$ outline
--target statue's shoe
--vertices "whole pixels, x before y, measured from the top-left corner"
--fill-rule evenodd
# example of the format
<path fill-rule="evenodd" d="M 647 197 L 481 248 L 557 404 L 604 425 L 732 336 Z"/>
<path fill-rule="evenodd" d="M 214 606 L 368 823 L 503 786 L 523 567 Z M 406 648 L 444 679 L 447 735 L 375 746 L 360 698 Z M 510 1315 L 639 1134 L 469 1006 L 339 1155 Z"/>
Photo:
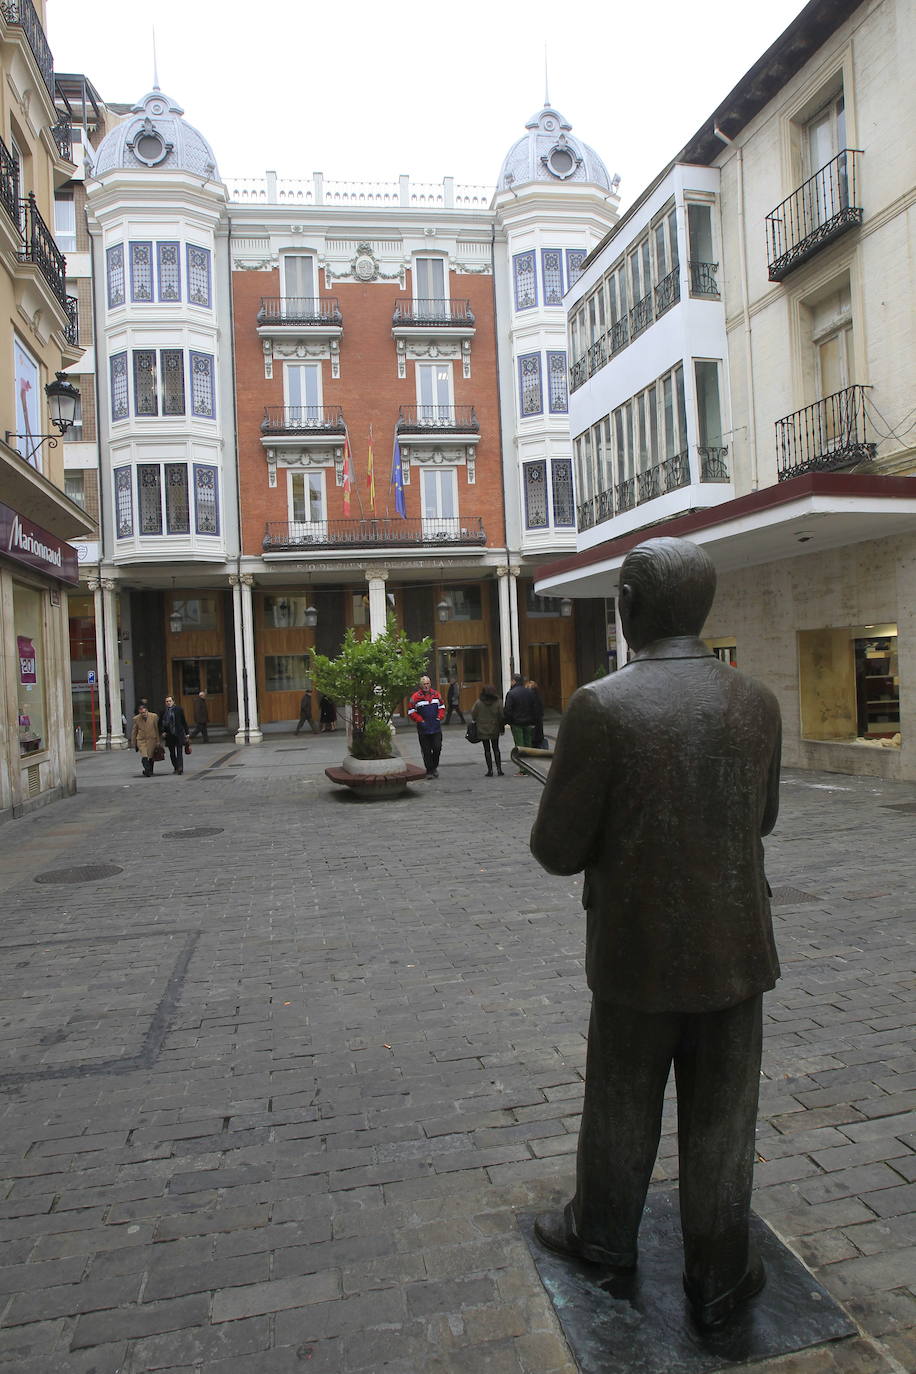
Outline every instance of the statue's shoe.
<path fill-rule="evenodd" d="M 576 1233 L 571 1213 L 571 1203 L 563 1209 L 539 1214 L 534 1223 L 534 1233 L 540 1243 L 553 1252 L 575 1259 L 619 1270 L 632 1271 L 636 1266 L 637 1258 L 635 1252 L 615 1252 L 583 1240 Z"/>
<path fill-rule="evenodd" d="M 732 1289 L 710 1301 L 699 1301 L 685 1274 L 684 1285 L 694 1320 L 701 1329 L 708 1331 L 716 1330 L 725 1326 L 737 1309 L 761 1291 L 766 1282 L 766 1273 L 762 1260 L 754 1253 L 742 1278 Z"/>

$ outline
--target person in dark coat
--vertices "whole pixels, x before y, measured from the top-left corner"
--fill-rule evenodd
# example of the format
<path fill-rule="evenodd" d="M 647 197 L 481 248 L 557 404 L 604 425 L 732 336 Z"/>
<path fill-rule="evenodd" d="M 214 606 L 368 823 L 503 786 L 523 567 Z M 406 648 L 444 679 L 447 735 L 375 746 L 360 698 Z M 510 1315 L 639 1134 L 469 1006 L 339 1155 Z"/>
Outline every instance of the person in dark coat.
<path fill-rule="evenodd" d="M 659 1141 L 664 1089 L 673 1060 L 678 1095 L 679 1189 L 687 1295 L 698 1326 L 716 1328 L 765 1283 L 764 1267 L 749 1243 L 749 1218 L 762 1039 L 762 996 L 779 977 L 761 839 L 773 829 L 778 811 L 781 731 L 778 703 L 770 690 L 719 660 L 699 638 L 715 592 L 715 570 L 704 551 L 685 540 L 660 537 L 631 549 L 621 568 L 619 606 L 623 630 L 633 655 L 628 665 L 574 693 L 562 722 L 531 840 L 532 853 L 551 874 L 585 873 L 586 977 L 593 996 L 574 1197 L 563 1210 L 538 1217 L 536 1233 L 546 1247 L 577 1258 L 627 1269 L 636 1265 L 638 1228 Z"/>
<path fill-rule="evenodd" d="M 457 714 L 462 725 L 465 725 L 465 718 L 460 707 L 460 685 L 457 679 L 452 679 L 449 683 L 447 690 L 446 701 L 447 710 L 444 724 L 448 725 L 453 714 Z"/>
<path fill-rule="evenodd" d="M 307 724 L 312 733 L 316 732 L 312 717 L 312 695 L 311 688 L 304 692 L 300 702 L 299 715 L 299 719 L 295 731 L 295 735 L 299 734 L 303 726 Z"/>
<path fill-rule="evenodd" d="M 337 709 L 333 699 L 323 694 L 319 699 L 319 716 L 322 732 L 329 732 L 336 729 L 337 713 Z"/>
<path fill-rule="evenodd" d="M 505 698 L 504 709 L 505 721 L 510 727 L 515 745 L 519 747 L 532 747 L 533 732 L 537 709 L 537 705 L 534 692 L 525 683 L 521 674 L 512 674 L 512 684 Z M 524 770 L 518 769 L 519 774 L 524 775 Z"/>
<path fill-rule="evenodd" d="M 167 696 L 160 718 L 160 730 L 164 736 L 174 773 L 183 774 L 184 747 L 189 735 L 188 726 L 182 706 L 176 705 L 172 696 Z"/>
<path fill-rule="evenodd" d="M 190 733 L 192 738 L 199 735 L 204 743 L 208 743 L 208 730 L 209 714 L 206 699 L 206 690 L 201 690 L 198 694 L 194 707 L 195 725 Z"/>
<path fill-rule="evenodd" d="M 503 776 L 499 741 L 505 727 L 503 706 L 495 686 L 487 684 L 483 687 L 479 697 L 471 709 L 471 718 L 477 724 L 479 736 L 483 746 L 487 768 L 486 777 L 492 777 L 494 765 L 498 776 Z"/>
<path fill-rule="evenodd" d="M 533 679 L 528 679 L 524 685 L 532 692 L 534 703 L 534 718 L 532 726 L 532 736 L 531 747 L 542 750 L 545 746 L 545 740 L 543 724 L 544 718 L 544 708 L 538 685 Z"/>

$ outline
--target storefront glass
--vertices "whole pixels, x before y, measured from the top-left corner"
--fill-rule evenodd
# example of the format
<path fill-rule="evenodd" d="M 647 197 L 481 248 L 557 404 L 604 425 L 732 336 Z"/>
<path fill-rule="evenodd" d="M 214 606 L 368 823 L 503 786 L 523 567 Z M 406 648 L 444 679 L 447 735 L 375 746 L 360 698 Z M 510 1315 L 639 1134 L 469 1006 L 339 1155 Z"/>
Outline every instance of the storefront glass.
<path fill-rule="evenodd" d="M 805 631 L 798 633 L 802 736 L 810 739 L 854 742 L 893 748 L 901 743 L 896 624 L 872 625 Z"/>
<path fill-rule="evenodd" d="M 282 654 L 265 656 L 265 687 L 268 692 L 289 691 L 303 691 L 311 690 L 312 684 L 310 673 L 310 658 L 308 654 L 298 655 Z"/>
<path fill-rule="evenodd" d="M 75 745 L 78 750 L 94 750 L 99 732 L 98 682 L 94 680 L 97 673 L 94 604 L 92 596 L 71 594 L 68 600 L 69 634 L 71 673 L 71 690 Z"/>
<path fill-rule="evenodd" d="M 43 626 L 43 592 L 14 582 L 13 589 L 14 623 L 17 645 L 17 691 L 19 750 L 21 757 L 47 749 L 45 692 L 46 666 Z"/>

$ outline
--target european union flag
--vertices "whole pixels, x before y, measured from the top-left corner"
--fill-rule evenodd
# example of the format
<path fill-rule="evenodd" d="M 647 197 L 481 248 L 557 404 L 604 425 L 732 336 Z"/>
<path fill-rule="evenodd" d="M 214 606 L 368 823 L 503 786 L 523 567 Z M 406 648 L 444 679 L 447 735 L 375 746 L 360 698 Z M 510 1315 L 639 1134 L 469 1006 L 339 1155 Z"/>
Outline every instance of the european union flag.
<path fill-rule="evenodd" d="M 395 505 L 397 513 L 402 517 L 406 518 L 406 509 L 404 491 L 402 460 L 398 436 L 395 433 L 391 479 L 395 492 Z"/>

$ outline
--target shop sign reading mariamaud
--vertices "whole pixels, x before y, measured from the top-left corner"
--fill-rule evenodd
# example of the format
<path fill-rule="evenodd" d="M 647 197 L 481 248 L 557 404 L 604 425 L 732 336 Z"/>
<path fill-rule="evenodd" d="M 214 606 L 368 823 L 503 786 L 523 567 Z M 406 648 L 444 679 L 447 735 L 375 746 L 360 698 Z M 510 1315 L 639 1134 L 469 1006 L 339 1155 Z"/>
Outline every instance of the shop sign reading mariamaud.
<path fill-rule="evenodd" d="M 74 585 L 79 582 L 78 556 L 75 548 L 0 502 L 0 553 L 37 571 Z"/>

